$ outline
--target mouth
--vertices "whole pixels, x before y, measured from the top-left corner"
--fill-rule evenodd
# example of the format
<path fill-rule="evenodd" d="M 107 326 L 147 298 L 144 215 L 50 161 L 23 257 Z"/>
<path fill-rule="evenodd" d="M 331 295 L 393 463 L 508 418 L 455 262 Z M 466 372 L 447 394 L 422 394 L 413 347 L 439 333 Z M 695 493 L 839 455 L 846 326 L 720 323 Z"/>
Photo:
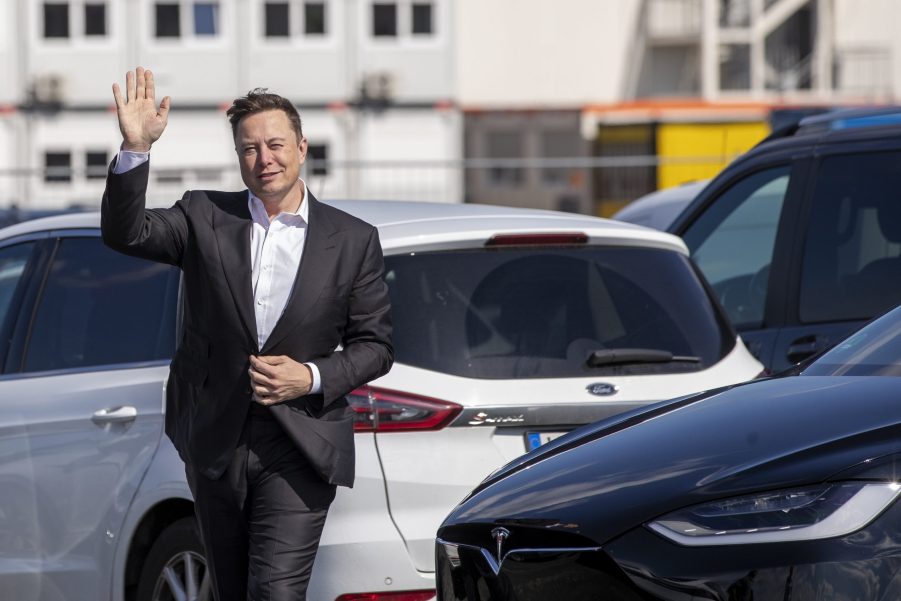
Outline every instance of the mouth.
<path fill-rule="evenodd" d="M 257 176 L 259 180 L 264 181 L 270 181 L 276 177 L 278 176 L 278 172 L 267 172 L 261 174 Z"/>

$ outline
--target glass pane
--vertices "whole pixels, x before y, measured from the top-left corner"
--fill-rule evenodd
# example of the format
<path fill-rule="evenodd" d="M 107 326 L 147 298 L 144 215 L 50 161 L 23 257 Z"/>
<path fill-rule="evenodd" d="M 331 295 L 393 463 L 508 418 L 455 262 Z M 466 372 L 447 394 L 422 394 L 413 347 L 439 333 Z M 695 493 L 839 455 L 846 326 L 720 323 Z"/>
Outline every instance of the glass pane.
<path fill-rule="evenodd" d="M 84 8 L 85 16 L 85 36 L 102 36 L 106 35 L 106 4 L 98 3 L 96 4 L 86 4 Z"/>
<path fill-rule="evenodd" d="M 819 170 L 804 250 L 800 297 L 800 319 L 806 323 L 870 319 L 901 302 L 901 200 L 896 196 L 901 183 L 901 153 L 892 152 L 829 157 L 823 160 Z"/>
<path fill-rule="evenodd" d="M 504 132 L 497 131 L 485 133 L 485 148 L 487 157 L 493 159 L 517 159 L 523 157 L 523 134 L 517 131 Z M 511 166 L 499 165 L 491 167 L 488 171 L 488 180 L 490 184 L 513 185 L 519 185 L 525 180 L 522 166 Z"/>
<path fill-rule="evenodd" d="M 86 154 L 86 177 L 89 179 L 105 179 L 109 161 L 108 155 L 106 151 L 88 151 Z"/>
<path fill-rule="evenodd" d="M 822 356 L 801 373 L 805 376 L 901 376 L 901 308 L 896 308 L 891 312 L 856 332 Z"/>
<path fill-rule="evenodd" d="M 44 182 L 71 182 L 71 152 L 45 152 L 45 171 Z"/>
<path fill-rule="evenodd" d="M 541 133 L 541 155 L 546 158 L 557 159 L 577 157 L 581 155 L 580 147 L 582 143 L 579 133 L 575 131 L 546 131 Z M 541 179 L 545 184 L 554 185 L 564 185 L 568 183 L 570 174 L 573 170 L 560 167 L 546 167 L 541 169 Z"/>
<path fill-rule="evenodd" d="M 751 85 L 750 60 L 750 46 L 746 44 L 727 44 L 719 47 L 720 86 L 720 90 L 749 90 Z"/>
<path fill-rule="evenodd" d="M 275 3 L 271 2 L 265 4 L 265 37 L 287 37 L 289 34 L 289 4 L 280 2 Z"/>
<path fill-rule="evenodd" d="M 0 248 L 0 326 L 4 326 L 9 312 L 13 296 L 20 282 L 28 260 L 31 254 L 34 244 L 31 242 Z M 2 327 L 2 331 L 8 331 L 6 327 Z"/>
<path fill-rule="evenodd" d="M 168 359 L 174 349 L 175 329 L 175 307 L 178 277 L 177 268 L 121 255 L 104 246 L 100 238 L 73 238 L 61 240 L 39 303 L 25 362 L 26 372 Z"/>
<path fill-rule="evenodd" d="M 748 329 L 762 326 L 770 265 L 772 260 L 775 240 L 782 208 L 789 181 L 789 167 L 781 167 L 757 173 L 734 185 L 716 199 L 682 236 L 692 253 L 692 257 L 713 288 L 733 324 L 739 329 Z"/>
<path fill-rule="evenodd" d="M 160 3 L 156 3 L 156 26 L 155 33 L 156 37 L 180 37 L 180 9 L 178 4 Z"/>
<path fill-rule="evenodd" d="M 392 305 L 395 349 L 398 363 L 474 378 L 543 378 L 683 372 L 700 369 L 717 361 L 730 344 L 714 314 L 711 302 L 687 259 L 674 252 L 651 249 L 597 247 L 569 248 L 544 248 L 458 251 L 386 257 L 386 278 Z M 660 349 L 677 355 L 699 357 L 699 362 L 679 361 L 653 364 L 588 366 L 588 359 L 595 351 L 624 348 Z"/>
<path fill-rule="evenodd" d="M 412 34 L 433 34 L 433 29 L 432 17 L 433 12 L 431 3 L 414 3 L 412 6 Z"/>
<path fill-rule="evenodd" d="M 322 35 L 326 33 L 326 8 L 324 3 L 320 2 L 306 2 L 304 6 L 304 32 L 308 35 Z"/>
<path fill-rule="evenodd" d="M 218 3 L 203 2 L 205 3 L 194 3 L 194 30 L 196 35 L 202 36 L 206 35 L 213 36 L 218 34 L 218 29 L 219 7 Z"/>
<path fill-rule="evenodd" d="M 69 38 L 69 7 L 67 3 L 44 3 L 44 38 Z"/>
<path fill-rule="evenodd" d="M 745 28 L 750 26 L 750 20 L 751 4 L 749 0 L 719 0 L 719 21 L 720 27 L 729 28 Z"/>
<path fill-rule="evenodd" d="M 380 37 L 393 37 L 397 35 L 397 6 L 393 3 L 374 3 L 372 7 L 373 9 L 373 36 Z"/>
<path fill-rule="evenodd" d="M 308 156 L 312 163 L 311 168 L 312 175 L 328 175 L 328 167 L 326 163 L 327 159 L 327 145 L 323 144 L 308 144 Z"/>

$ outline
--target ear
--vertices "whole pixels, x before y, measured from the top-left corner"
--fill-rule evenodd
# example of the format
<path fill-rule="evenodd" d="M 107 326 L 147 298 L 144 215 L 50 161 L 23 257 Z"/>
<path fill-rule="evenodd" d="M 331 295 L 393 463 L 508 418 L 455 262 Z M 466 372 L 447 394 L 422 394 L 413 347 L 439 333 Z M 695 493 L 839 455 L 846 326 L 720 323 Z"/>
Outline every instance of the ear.
<path fill-rule="evenodd" d="M 301 165 L 306 160 L 308 147 L 308 140 L 304 137 L 299 141 L 298 146 Z"/>

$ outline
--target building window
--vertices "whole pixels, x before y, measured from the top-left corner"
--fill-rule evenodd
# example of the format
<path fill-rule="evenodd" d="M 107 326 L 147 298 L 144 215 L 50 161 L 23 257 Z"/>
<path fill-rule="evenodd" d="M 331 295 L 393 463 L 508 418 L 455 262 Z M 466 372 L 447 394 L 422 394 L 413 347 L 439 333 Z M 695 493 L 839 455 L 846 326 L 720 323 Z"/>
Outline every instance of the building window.
<path fill-rule="evenodd" d="M 88 3 L 84 5 L 84 32 L 85 36 L 104 36 L 107 34 L 106 11 L 106 3 Z"/>
<path fill-rule="evenodd" d="M 180 37 L 181 33 L 180 20 L 180 5 L 173 3 L 157 3 L 155 7 L 155 35 L 159 38 Z"/>
<path fill-rule="evenodd" d="M 373 3 L 372 8 L 372 14 L 373 36 L 378 37 L 397 37 L 397 5 L 394 3 Z"/>
<path fill-rule="evenodd" d="M 545 131 L 540 134 L 541 152 L 542 156 L 549 159 L 569 159 L 582 156 L 580 148 L 581 140 L 577 131 Z M 550 186 L 559 186 L 569 184 L 573 170 L 568 168 L 552 166 L 541 169 L 541 181 Z"/>
<path fill-rule="evenodd" d="M 328 175 L 328 169 L 327 160 L 328 150 L 327 145 L 323 143 L 324 144 L 308 144 L 308 156 L 311 162 L 311 175 L 316 176 L 324 176 Z"/>
<path fill-rule="evenodd" d="M 289 4 L 286 2 L 267 2 L 265 5 L 265 37 L 289 37 Z"/>
<path fill-rule="evenodd" d="M 304 33 L 308 35 L 324 35 L 326 32 L 326 5 L 322 2 L 304 2 Z"/>
<path fill-rule="evenodd" d="M 87 179 L 105 179 L 107 173 L 107 169 L 109 161 L 108 153 L 105 151 L 87 151 L 85 157 L 85 171 Z"/>
<path fill-rule="evenodd" d="M 414 3 L 412 6 L 412 33 L 415 35 L 431 35 L 433 32 L 433 8 L 431 3 Z"/>
<path fill-rule="evenodd" d="M 71 152 L 66 152 L 56 151 L 54 152 L 45 152 L 45 170 L 44 181 L 49 183 L 64 182 L 71 182 Z"/>
<path fill-rule="evenodd" d="M 219 19 L 219 7 L 218 3 L 212 2 L 198 2 L 194 4 L 194 33 L 199 36 L 213 36 L 218 35 L 219 31 L 218 23 Z"/>
<path fill-rule="evenodd" d="M 519 165 L 508 165 L 500 164 L 504 161 L 512 159 L 521 159 L 523 155 L 523 134 L 517 131 L 505 132 L 487 132 L 485 139 L 487 156 L 491 159 L 498 159 L 498 164 L 490 167 L 488 171 L 488 180 L 490 184 L 504 186 L 517 186 L 522 184 L 524 180 L 523 168 Z"/>
<path fill-rule="evenodd" d="M 43 6 L 43 12 L 44 38 L 69 38 L 69 7 L 67 3 L 55 3 L 45 2 Z"/>

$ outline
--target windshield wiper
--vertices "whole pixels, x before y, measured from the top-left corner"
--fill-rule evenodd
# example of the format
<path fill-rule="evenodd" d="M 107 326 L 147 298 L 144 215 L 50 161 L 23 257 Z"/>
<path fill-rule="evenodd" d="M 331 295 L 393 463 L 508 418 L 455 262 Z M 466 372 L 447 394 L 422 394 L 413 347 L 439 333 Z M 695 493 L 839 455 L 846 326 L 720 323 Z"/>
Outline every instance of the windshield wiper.
<path fill-rule="evenodd" d="M 591 353 L 586 362 L 587 367 L 599 367 L 613 365 L 653 363 L 687 362 L 692 363 L 700 363 L 700 358 L 696 356 L 687 356 L 675 355 L 670 351 L 655 349 L 633 348 L 599 349 Z"/>

